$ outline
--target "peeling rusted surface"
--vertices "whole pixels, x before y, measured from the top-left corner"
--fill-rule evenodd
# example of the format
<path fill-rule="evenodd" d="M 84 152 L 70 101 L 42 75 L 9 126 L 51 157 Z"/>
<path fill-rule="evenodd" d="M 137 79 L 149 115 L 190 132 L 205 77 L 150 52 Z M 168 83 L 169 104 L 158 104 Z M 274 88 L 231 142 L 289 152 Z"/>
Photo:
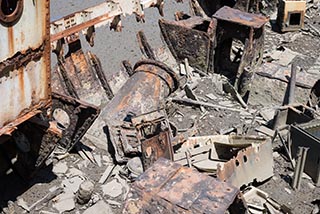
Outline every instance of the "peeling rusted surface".
<path fill-rule="evenodd" d="M 166 159 L 161 158 L 140 176 L 132 186 L 124 207 L 123 213 L 127 214 L 150 213 L 206 213 L 225 214 L 229 207 L 234 201 L 236 197 L 239 193 L 239 189 L 227 183 L 221 182 L 216 179 L 200 173 L 191 168 L 183 167 Z"/>
<path fill-rule="evenodd" d="M 320 157 L 319 153 L 320 147 L 320 138 L 319 134 L 320 126 L 320 121 L 317 119 L 304 124 L 298 125 L 292 125 L 290 128 L 290 138 L 292 142 L 290 142 L 291 148 L 291 153 L 292 157 L 297 158 L 298 154 L 297 152 L 300 147 L 305 147 L 310 148 L 308 152 L 304 169 L 304 172 L 310 176 L 317 186 L 320 186 Z"/>
<path fill-rule="evenodd" d="M 14 127 L 38 113 L 41 108 L 47 107 L 51 100 L 50 96 L 51 92 L 50 85 L 50 55 L 49 32 L 48 28 L 49 24 L 49 0 L 43 1 L 37 0 L 34 5 L 31 1 L 24 1 L 23 7 L 19 8 L 20 3 L 17 4 L 17 11 L 23 8 L 21 16 L 16 14 L 18 19 L 7 25 L 0 22 L 0 42 L 1 46 L 0 59 L 0 89 L 3 95 L 0 107 L 0 135 L 5 134 L 9 134 L 13 131 Z M 37 25 L 37 32 L 33 29 Z"/>
<path fill-rule="evenodd" d="M 116 0 L 112 1 L 107 1 L 96 6 L 80 11 L 74 13 L 55 21 L 51 23 L 51 41 L 54 48 L 57 44 L 56 43 L 57 40 L 65 38 L 73 34 L 78 33 L 83 30 L 89 28 L 103 26 L 110 24 L 116 30 L 121 28 L 121 24 L 119 27 L 120 15 L 135 14 L 138 20 L 144 20 L 144 9 L 151 7 L 157 7 L 160 13 L 162 12 L 163 0 L 146 0 L 142 1 L 138 0 L 129 1 L 123 0 Z"/>

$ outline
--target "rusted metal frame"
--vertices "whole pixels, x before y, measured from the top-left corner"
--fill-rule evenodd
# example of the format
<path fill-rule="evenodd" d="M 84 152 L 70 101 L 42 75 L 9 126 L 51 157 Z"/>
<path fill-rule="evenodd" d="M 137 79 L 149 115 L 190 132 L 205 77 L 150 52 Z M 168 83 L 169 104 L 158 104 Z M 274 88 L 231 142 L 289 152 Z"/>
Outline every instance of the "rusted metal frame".
<path fill-rule="evenodd" d="M 99 108 L 95 106 L 79 100 L 60 94 L 53 92 L 53 97 L 52 112 L 57 108 L 61 109 L 69 115 L 70 119 L 70 125 L 63 130 L 63 136 L 59 143 L 66 152 L 70 151 L 73 147 L 83 136 L 93 123 L 98 116 L 100 112 Z"/>
<path fill-rule="evenodd" d="M 288 86 L 289 88 L 288 101 L 288 105 L 295 103 L 295 93 L 296 81 L 296 77 L 297 67 L 296 63 L 292 63 L 291 66 L 291 72 L 290 81 Z"/>
<path fill-rule="evenodd" d="M 182 144 L 180 149 L 174 154 L 174 158 L 175 162 L 185 165 L 189 164 L 203 171 L 212 173 L 216 173 L 217 177 L 223 181 L 227 181 L 240 188 L 243 185 L 248 185 L 254 181 L 261 182 L 267 179 L 273 175 L 273 168 L 272 145 L 268 139 L 255 136 L 236 136 L 219 135 L 213 136 L 192 137 Z"/>
<path fill-rule="evenodd" d="M 101 99 L 112 99 L 113 93 L 103 72 L 101 64 L 99 60 L 95 55 L 90 52 L 84 54 L 81 48 L 81 42 L 75 34 L 75 37 L 69 41 L 69 51 L 65 58 L 62 56 L 58 57 L 58 66 L 53 72 L 53 79 L 52 83 L 53 87 L 57 92 L 66 94 L 78 99 L 84 100 L 88 102 L 92 103 L 96 105 L 101 105 L 97 100 L 87 91 L 98 93 L 101 97 Z M 83 87 L 85 85 L 88 87 Z"/>
<path fill-rule="evenodd" d="M 132 66 L 128 60 L 124 60 L 123 62 L 122 60 L 122 64 L 126 71 L 130 78 L 132 76 L 134 72 Z"/>
<path fill-rule="evenodd" d="M 175 163 L 173 163 L 166 159 L 160 158 L 154 165 L 137 178 L 136 182 L 132 185 L 130 197 L 126 201 L 123 212 L 127 214 L 140 213 L 209 213 L 224 214 L 233 203 L 239 192 L 239 190 L 228 183 L 220 182 L 216 179 L 200 173 L 191 168 L 187 168 Z"/>
<path fill-rule="evenodd" d="M 240 95 L 245 96 L 248 91 L 249 93 L 250 89 L 250 83 L 252 79 L 255 72 L 255 70 L 262 62 L 264 46 L 264 29 L 262 28 L 258 29 L 250 28 L 250 32 L 249 39 L 246 40 L 245 45 L 244 52 L 242 56 L 241 62 L 239 66 L 238 74 L 237 80 L 241 80 L 235 84 L 237 87 L 240 94 Z"/>
<path fill-rule="evenodd" d="M 233 81 L 241 96 L 245 96 L 250 88 L 250 84 L 254 70 L 259 63 L 261 63 L 263 55 L 264 31 L 264 24 L 267 20 L 267 18 L 257 15 L 247 13 L 227 7 L 223 7 L 215 13 L 214 17 L 218 20 L 217 40 L 217 44 L 215 60 L 215 72 L 221 73 L 223 71 L 231 80 L 235 78 Z M 240 63 L 230 64 L 230 50 L 232 46 L 233 39 L 237 39 L 244 44 L 244 48 Z"/>
<path fill-rule="evenodd" d="M 187 58 L 190 65 L 191 66 L 202 71 L 208 72 L 212 72 L 213 68 L 213 60 L 215 43 L 216 21 L 213 19 L 206 19 L 198 17 L 193 17 L 188 19 L 177 21 L 169 21 L 160 19 L 159 24 L 162 35 L 171 52 L 177 61 L 181 63 Z"/>
<path fill-rule="evenodd" d="M 282 32 L 293 31 L 301 29 L 304 25 L 304 20 L 306 8 L 306 1 L 300 1 L 284 0 L 280 0 L 278 4 L 277 22 Z M 291 13 L 292 14 L 300 14 L 299 24 L 290 24 Z"/>
<path fill-rule="evenodd" d="M 114 94 L 103 71 L 101 63 L 98 57 L 90 52 L 88 52 L 90 63 L 91 61 L 91 64 L 94 68 L 96 72 L 97 76 L 109 99 L 110 101 L 114 96 Z"/>
<path fill-rule="evenodd" d="M 57 88 L 54 89 L 62 94 L 61 88 L 62 89 L 64 93 L 69 95 L 77 99 L 79 99 L 77 92 L 73 83 L 69 77 L 68 73 L 65 67 L 64 62 L 62 62 L 62 59 L 58 59 L 58 69 L 59 69 L 57 73 L 59 77 L 61 84 L 65 84 L 65 87 Z M 57 81 L 52 81 L 55 82 Z"/>

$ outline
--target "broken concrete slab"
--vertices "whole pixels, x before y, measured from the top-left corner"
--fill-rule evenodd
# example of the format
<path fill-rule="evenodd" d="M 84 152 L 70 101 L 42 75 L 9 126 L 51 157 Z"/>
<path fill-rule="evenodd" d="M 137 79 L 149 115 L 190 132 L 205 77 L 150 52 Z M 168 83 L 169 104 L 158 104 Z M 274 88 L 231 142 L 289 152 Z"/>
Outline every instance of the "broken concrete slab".
<path fill-rule="evenodd" d="M 64 212 L 73 210 L 75 208 L 74 195 L 73 193 L 69 192 L 65 193 L 63 193 L 57 196 L 53 199 L 53 206 L 57 211 L 58 209 L 59 213 L 64 213 Z"/>
<path fill-rule="evenodd" d="M 83 214 L 112 214 L 114 213 L 110 206 L 102 200 L 99 201 L 95 204 L 84 211 Z"/>
<path fill-rule="evenodd" d="M 112 181 L 106 184 L 101 186 L 102 188 L 103 194 L 113 198 L 115 198 L 119 196 L 123 193 L 123 186 L 115 179 L 112 180 Z"/>

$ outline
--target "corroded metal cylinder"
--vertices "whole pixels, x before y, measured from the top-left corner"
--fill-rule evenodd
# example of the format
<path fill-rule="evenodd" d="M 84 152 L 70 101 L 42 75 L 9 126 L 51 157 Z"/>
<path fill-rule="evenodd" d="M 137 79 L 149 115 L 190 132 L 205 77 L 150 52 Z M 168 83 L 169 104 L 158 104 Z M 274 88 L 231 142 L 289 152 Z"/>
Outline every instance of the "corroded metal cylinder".
<path fill-rule="evenodd" d="M 164 64 L 160 62 L 152 60 L 144 60 L 138 62 L 134 67 L 134 73 L 109 103 L 103 111 L 103 115 L 107 116 L 105 119 L 108 125 L 120 125 L 122 122 L 127 120 L 130 115 L 139 115 L 153 111 L 158 109 L 162 101 L 174 91 L 178 88 L 178 82 L 174 72 Z"/>

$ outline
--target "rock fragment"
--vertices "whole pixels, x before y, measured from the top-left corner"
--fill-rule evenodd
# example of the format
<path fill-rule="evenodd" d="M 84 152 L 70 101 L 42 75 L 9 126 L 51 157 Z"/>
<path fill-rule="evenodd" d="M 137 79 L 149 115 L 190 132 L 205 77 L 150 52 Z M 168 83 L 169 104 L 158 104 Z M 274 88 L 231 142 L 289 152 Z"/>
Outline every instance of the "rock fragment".
<path fill-rule="evenodd" d="M 91 198 L 94 188 L 94 184 L 90 181 L 87 180 L 83 182 L 80 185 L 76 195 L 77 202 L 80 204 L 86 204 Z"/>

